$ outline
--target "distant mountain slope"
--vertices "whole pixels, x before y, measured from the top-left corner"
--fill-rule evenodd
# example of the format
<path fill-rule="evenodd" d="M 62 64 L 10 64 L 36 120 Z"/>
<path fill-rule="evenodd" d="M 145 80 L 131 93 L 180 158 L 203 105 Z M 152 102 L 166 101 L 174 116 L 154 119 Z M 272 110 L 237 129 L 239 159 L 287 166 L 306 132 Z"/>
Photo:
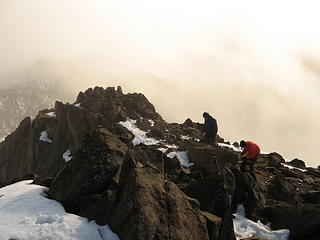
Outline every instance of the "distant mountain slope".
<path fill-rule="evenodd" d="M 0 140 L 4 139 L 7 135 L 17 128 L 21 120 L 27 116 L 35 116 L 39 110 L 52 107 L 56 100 L 60 100 L 65 101 L 67 95 L 61 84 L 58 77 L 51 73 L 50 68 L 45 64 L 38 64 L 14 76 L 11 77 L 5 81 L 13 82 L 11 85 L 0 88 Z"/>

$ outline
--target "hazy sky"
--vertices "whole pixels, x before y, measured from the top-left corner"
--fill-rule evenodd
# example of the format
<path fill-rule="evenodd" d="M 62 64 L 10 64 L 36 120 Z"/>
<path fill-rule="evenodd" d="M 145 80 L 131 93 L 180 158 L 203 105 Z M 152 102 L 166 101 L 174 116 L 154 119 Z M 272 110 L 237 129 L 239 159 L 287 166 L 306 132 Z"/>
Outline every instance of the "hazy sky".
<path fill-rule="evenodd" d="M 50 61 L 56 71 L 65 81 L 65 86 L 77 91 L 98 85 L 103 87 L 121 85 L 125 92 L 137 91 L 145 93 L 163 117 L 168 121 L 182 122 L 188 117 L 195 121 L 202 121 L 202 111 L 208 111 L 218 120 L 220 135 L 229 141 L 238 141 L 243 138 L 255 141 L 260 144 L 263 151 L 270 152 L 275 151 L 290 159 L 297 157 L 314 166 L 320 165 L 317 149 L 320 143 L 320 107 L 320 60 L 319 1 L 271 0 L 267 1 L 251 0 L 234 1 L 194 0 L 108 0 L 0 0 L 0 77 L 19 71 L 42 59 Z"/>

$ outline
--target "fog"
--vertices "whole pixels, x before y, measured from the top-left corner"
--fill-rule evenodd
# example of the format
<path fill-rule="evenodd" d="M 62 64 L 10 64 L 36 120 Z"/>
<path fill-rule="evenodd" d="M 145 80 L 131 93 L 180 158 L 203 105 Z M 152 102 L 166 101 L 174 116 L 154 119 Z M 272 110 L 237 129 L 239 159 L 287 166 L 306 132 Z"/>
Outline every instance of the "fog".
<path fill-rule="evenodd" d="M 202 111 L 209 111 L 218 121 L 220 135 L 231 142 L 243 139 L 256 141 L 265 152 L 277 152 L 290 160 L 294 158 L 301 158 L 310 166 L 320 165 L 317 149 L 320 142 L 320 107 L 320 33 L 318 29 L 320 17 L 317 11 L 320 7 L 317 1 L 272 1 L 265 2 L 249 0 L 240 1 L 176 0 L 164 0 L 160 1 L 146 0 L 54 0 L 0 0 L 0 76 L 1 86 L 10 84 L 7 76 L 33 65 L 40 60 L 45 60 L 51 65 L 55 75 L 62 79 L 66 89 L 70 89 L 70 101 L 75 99 L 77 92 L 96 85 L 104 87 L 121 85 L 125 92 L 143 92 L 155 106 L 158 112 L 169 122 L 182 122 L 189 117 L 194 121 L 202 122 Z"/>

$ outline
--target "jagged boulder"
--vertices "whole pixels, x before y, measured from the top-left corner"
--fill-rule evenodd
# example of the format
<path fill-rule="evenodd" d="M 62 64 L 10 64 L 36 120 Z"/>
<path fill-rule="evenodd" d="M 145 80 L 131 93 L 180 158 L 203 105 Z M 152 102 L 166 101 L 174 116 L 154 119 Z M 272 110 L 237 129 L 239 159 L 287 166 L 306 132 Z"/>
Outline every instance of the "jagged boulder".
<path fill-rule="evenodd" d="M 195 128 L 195 125 L 190 118 L 187 118 L 183 124 L 189 127 Z"/>
<path fill-rule="evenodd" d="M 307 203 L 320 204 L 320 191 L 318 190 L 312 190 L 307 192 L 301 193 L 302 202 L 304 203 Z"/>
<path fill-rule="evenodd" d="M 199 202 L 186 196 L 176 185 L 171 182 L 166 180 L 163 173 L 163 168 L 158 169 L 163 163 L 163 159 L 159 158 L 146 158 L 140 155 L 142 149 L 132 149 L 129 152 L 122 167 L 119 190 L 113 213 L 109 223 L 112 229 L 118 234 L 121 239 L 133 239 L 137 240 L 148 239 L 174 239 L 178 240 L 189 239 L 209 239 L 209 234 L 207 228 L 207 218 L 203 215 L 199 209 Z M 216 223 L 217 228 L 220 223 Z M 219 231 L 216 229 L 211 231 Z"/>
<path fill-rule="evenodd" d="M 207 212 L 201 211 L 202 215 L 206 218 L 207 222 L 207 227 L 209 236 L 209 240 L 219 240 L 219 231 L 218 231 L 221 227 L 222 219 L 214 215 Z"/>
<path fill-rule="evenodd" d="M 187 149 L 189 161 L 196 164 L 196 165 L 206 169 L 206 171 L 214 173 L 229 167 L 232 166 L 236 165 L 238 162 L 238 156 L 234 151 L 217 146 L 212 146 L 205 144 L 198 144 L 198 146 L 192 147 Z"/>
<path fill-rule="evenodd" d="M 296 192 L 291 179 L 286 177 L 280 174 L 271 180 L 269 185 L 268 186 L 268 197 L 279 201 L 283 201 L 289 203 L 296 204 L 297 202 L 296 198 L 297 200 Z"/>
<path fill-rule="evenodd" d="M 32 171 L 32 163 L 31 158 L 32 152 L 30 152 L 30 146 L 32 143 L 32 130 L 31 126 L 32 122 L 30 117 L 26 117 L 20 124 L 16 131 L 6 137 L 5 141 L 0 143 L 0 181 L 4 182 L 8 182 L 16 178 L 24 176 Z"/>
<path fill-rule="evenodd" d="M 54 109 L 40 111 L 36 118 L 32 122 L 29 117 L 23 120 L 17 130 L 7 137 L 5 141 L 0 144 L 0 181 L 7 182 L 31 172 L 33 172 L 44 177 L 54 177 L 60 169 L 64 167 L 65 161 L 63 154 L 69 151 L 73 154 L 79 149 L 81 143 L 87 133 L 100 127 L 104 127 L 110 131 L 115 131 L 119 133 L 124 141 L 129 144 L 133 135 L 116 126 L 119 121 L 124 121 L 128 117 L 134 119 L 141 119 L 139 118 L 151 119 L 156 122 L 165 124 L 162 118 L 155 110 L 153 105 L 147 100 L 143 94 L 123 94 L 121 89 L 109 88 L 105 89 L 97 87 L 79 94 L 75 104 L 56 102 Z M 40 138 L 43 134 L 46 138 Z"/>
<path fill-rule="evenodd" d="M 106 190 L 115 188 L 117 184 L 117 180 L 115 177 L 119 170 L 127 150 L 127 146 L 117 138 L 113 136 L 110 132 L 105 129 L 100 129 L 99 131 L 95 131 L 87 135 L 83 142 L 82 146 L 79 151 L 77 151 L 73 159 L 66 164 L 66 165 L 54 179 L 49 191 L 49 197 L 61 202 L 67 210 L 77 213 L 81 211 L 81 201 L 79 204 L 79 198 L 93 194 L 100 194 Z M 65 183 L 69 183 L 66 187 Z"/>
<path fill-rule="evenodd" d="M 259 179 L 256 182 L 249 173 L 243 173 L 236 169 L 232 169 L 236 179 L 235 182 L 235 193 L 233 199 L 232 205 L 234 212 L 236 209 L 238 204 L 243 204 L 245 208 L 246 217 L 254 221 L 258 220 L 265 209 L 266 205 L 265 188 L 261 183 Z"/>
<path fill-rule="evenodd" d="M 238 159 L 237 155 L 233 152 L 223 148 L 200 144 L 200 146 L 191 148 L 188 151 L 188 156 L 191 162 L 195 163 L 195 166 L 191 168 L 191 179 L 185 188 L 184 191 L 187 195 L 198 200 L 200 203 L 201 210 L 209 212 L 221 218 L 222 220 L 221 226 L 219 234 L 219 239 L 235 239 L 235 236 L 233 232 L 233 222 L 231 201 L 235 193 L 235 177 L 230 168 Z"/>
<path fill-rule="evenodd" d="M 318 204 L 315 205 L 311 204 L 296 206 L 292 205 L 282 202 L 274 201 L 270 201 L 265 211 L 264 216 L 271 224 L 272 229 L 289 229 L 290 233 L 289 240 L 300 240 L 302 239 L 313 240 L 319 239 L 320 231 L 320 205 Z"/>
<path fill-rule="evenodd" d="M 190 170 L 186 169 L 187 168 L 182 167 L 180 161 L 176 158 L 170 158 L 164 155 L 164 166 L 166 179 L 167 179 L 175 183 L 175 184 L 183 184 L 181 185 L 178 186 L 187 186 L 182 183 L 190 182 Z"/>
<path fill-rule="evenodd" d="M 306 167 L 305 162 L 299 159 L 296 158 L 289 162 L 289 163 L 291 166 L 303 169 L 307 168 Z"/>

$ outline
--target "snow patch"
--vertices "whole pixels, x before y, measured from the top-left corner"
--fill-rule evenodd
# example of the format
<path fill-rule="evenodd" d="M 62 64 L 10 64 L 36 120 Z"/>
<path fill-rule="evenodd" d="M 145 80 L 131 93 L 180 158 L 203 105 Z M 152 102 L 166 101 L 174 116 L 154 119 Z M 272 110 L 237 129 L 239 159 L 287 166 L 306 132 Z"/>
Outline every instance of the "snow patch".
<path fill-rule="evenodd" d="M 66 151 L 66 152 L 63 153 L 63 158 L 65 161 L 66 162 L 70 161 L 73 157 L 71 156 L 71 152 L 68 148 Z"/>
<path fill-rule="evenodd" d="M 147 135 L 145 131 L 139 129 L 136 125 L 136 120 L 133 120 L 128 118 L 125 122 L 122 121 L 118 123 L 126 128 L 135 135 L 135 137 L 132 142 L 134 145 L 138 145 L 142 143 L 146 145 L 155 145 L 159 143 L 161 141 L 155 140 L 157 139 L 147 137 Z"/>
<path fill-rule="evenodd" d="M 234 229 L 236 236 L 237 240 L 244 238 L 249 238 L 253 236 L 270 240 L 288 240 L 289 238 L 289 230 L 285 229 L 274 231 L 271 230 L 270 227 L 263 224 L 259 221 L 257 223 L 250 220 L 245 217 L 245 209 L 243 205 L 238 205 L 237 211 L 234 215 L 235 218 L 233 220 Z"/>
<path fill-rule="evenodd" d="M 190 162 L 187 156 L 187 152 L 183 151 L 174 151 L 169 153 L 168 152 L 167 157 L 172 158 L 177 157 L 177 158 L 180 162 L 182 166 L 186 167 L 190 167 L 190 166 L 194 165 L 194 163 L 190 163 Z"/>
<path fill-rule="evenodd" d="M 218 143 L 219 146 L 224 147 L 231 148 L 233 150 L 237 152 L 241 152 L 242 151 L 241 148 L 238 148 L 230 144 L 222 143 Z"/>
<path fill-rule="evenodd" d="M 81 105 L 81 103 L 78 103 L 73 105 L 76 107 L 80 107 Z"/>
<path fill-rule="evenodd" d="M 151 124 L 151 126 L 154 126 L 154 121 L 152 120 L 148 120 Z"/>
<path fill-rule="evenodd" d="M 49 112 L 45 114 L 49 116 L 52 117 L 56 117 L 55 112 Z"/>
<path fill-rule="evenodd" d="M 191 137 L 183 135 L 181 136 L 181 140 L 191 140 Z"/>
<path fill-rule="evenodd" d="M 53 140 L 49 139 L 47 131 L 42 131 L 44 132 L 41 132 L 39 139 L 40 141 L 49 142 L 47 143 L 52 143 L 52 141 Z"/>
<path fill-rule="evenodd" d="M 166 148 L 158 148 L 158 150 L 164 153 L 169 149 Z"/>
<path fill-rule="evenodd" d="M 43 191 L 47 190 L 46 187 L 30 184 L 33 180 L 27 180 L 4 187 L 0 189 L 0 203 L 0 239 L 8 239 L 57 240 L 107 240 L 119 240 L 118 236 L 112 232 L 108 226 L 99 226 L 93 221 L 89 222 L 87 218 L 80 217 L 76 215 L 66 213 L 61 204 L 53 200 L 45 198 Z"/>
<path fill-rule="evenodd" d="M 164 145 L 168 148 L 174 149 L 178 149 L 178 146 L 174 144 L 166 144 Z"/>
<path fill-rule="evenodd" d="M 307 170 L 298 168 L 296 167 L 294 167 L 290 165 L 283 163 L 280 164 L 282 165 L 289 168 L 290 169 L 294 169 L 304 172 L 308 171 Z"/>

